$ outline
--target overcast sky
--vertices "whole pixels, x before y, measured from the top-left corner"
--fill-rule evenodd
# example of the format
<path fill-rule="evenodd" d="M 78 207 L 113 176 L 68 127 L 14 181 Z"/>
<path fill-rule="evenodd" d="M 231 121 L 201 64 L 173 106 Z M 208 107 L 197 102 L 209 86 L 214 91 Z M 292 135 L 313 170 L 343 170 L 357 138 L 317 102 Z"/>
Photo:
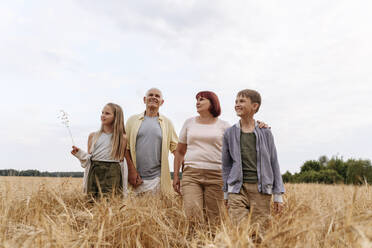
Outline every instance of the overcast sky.
<path fill-rule="evenodd" d="M 195 115 L 195 94 L 201 90 L 212 90 L 219 96 L 222 106 L 222 118 L 232 124 L 238 120 L 233 109 L 236 93 L 243 88 L 257 89 L 264 100 L 256 118 L 270 124 L 274 135 L 282 172 L 297 172 L 305 160 L 316 159 L 321 155 L 372 159 L 372 78 L 371 74 L 372 60 L 371 1 L 319 0 L 214 1 L 196 0 L 75 1 L 30 1 L 6 0 L 0 2 L 0 108 L 1 112 L 0 133 L 0 169 L 36 169 L 44 171 L 82 171 L 78 160 L 70 155 L 71 142 L 68 132 L 57 117 L 61 108 L 69 113 L 71 130 L 77 145 L 85 149 L 88 135 L 100 127 L 100 113 L 105 103 L 114 102 L 123 106 L 125 118 L 145 110 L 142 98 L 148 88 L 157 87 L 163 91 L 165 102 L 160 111 L 172 120 L 178 133 L 185 119 Z"/>

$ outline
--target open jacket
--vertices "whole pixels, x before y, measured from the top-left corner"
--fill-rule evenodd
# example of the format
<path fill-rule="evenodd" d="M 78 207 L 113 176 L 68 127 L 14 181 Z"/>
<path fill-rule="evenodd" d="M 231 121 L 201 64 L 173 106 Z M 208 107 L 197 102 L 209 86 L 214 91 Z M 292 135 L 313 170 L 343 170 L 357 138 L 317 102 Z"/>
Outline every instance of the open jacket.
<path fill-rule="evenodd" d="M 171 121 L 163 115 L 159 114 L 158 122 L 161 128 L 162 134 L 161 162 L 161 179 L 160 183 L 162 192 L 166 194 L 173 194 L 172 183 L 170 173 L 168 157 L 169 157 L 169 151 L 173 153 L 176 149 L 178 141 L 178 137 L 176 133 L 173 125 Z M 137 135 L 140 127 L 144 119 L 145 113 L 143 113 L 136 115 L 131 116 L 127 121 L 126 126 L 127 139 L 128 139 L 127 145 L 127 149 L 130 151 L 133 163 L 135 167 L 137 166 L 136 159 L 136 145 Z"/>
<path fill-rule="evenodd" d="M 281 194 L 285 192 L 276 152 L 273 136 L 269 128 L 259 128 L 256 122 L 254 131 L 256 138 L 257 164 L 258 188 L 258 192 L 265 194 L 274 194 L 274 202 L 282 202 Z M 239 193 L 243 183 L 243 177 L 240 141 L 241 134 L 240 121 L 238 123 L 227 129 L 224 134 L 222 150 L 222 175 L 224 184 L 223 189 L 224 192 Z"/>
<path fill-rule="evenodd" d="M 89 172 L 91 167 L 92 155 L 91 153 L 88 153 L 81 149 L 79 149 L 79 150 L 74 156 L 79 159 L 81 164 L 82 168 L 84 168 L 83 185 L 83 192 L 87 194 L 88 182 L 88 178 Z M 128 192 L 127 188 L 128 184 L 128 169 L 125 157 L 124 160 L 120 162 L 120 165 L 122 177 L 122 181 L 123 195 L 126 196 Z M 98 135 L 98 132 L 94 134 L 93 140 L 90 151 L 93 152 L 95 142 L 96 142 L 98 138 L 97 133 Z"/>

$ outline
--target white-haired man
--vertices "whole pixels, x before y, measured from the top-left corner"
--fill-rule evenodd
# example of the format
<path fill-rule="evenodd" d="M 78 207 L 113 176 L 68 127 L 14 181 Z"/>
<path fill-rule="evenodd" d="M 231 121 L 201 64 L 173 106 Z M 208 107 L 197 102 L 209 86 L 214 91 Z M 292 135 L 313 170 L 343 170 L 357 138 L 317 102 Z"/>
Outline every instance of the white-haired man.
<path fill-rule="evenodd" d="M 167 194 L 172 192 L 172 188 L 168 158 L 170 150 L 174 154 L 178 142 L 178 138 L 171 121 L 167 118 L 159 113 L 159 109 L 164 102 L 162 92 L 156 88 L 152 88 L 147 91 L 143 100 L 146 107 L 145 112 L 140 114 L 131 116 L 126 123 L 127 148 L 130 152 L 131 158 L 128 162 L 128 174 L 129 182 L 134 186 L 134 190 L 137 194 L 145 192 L 157 192 L 161 191 Z"/>

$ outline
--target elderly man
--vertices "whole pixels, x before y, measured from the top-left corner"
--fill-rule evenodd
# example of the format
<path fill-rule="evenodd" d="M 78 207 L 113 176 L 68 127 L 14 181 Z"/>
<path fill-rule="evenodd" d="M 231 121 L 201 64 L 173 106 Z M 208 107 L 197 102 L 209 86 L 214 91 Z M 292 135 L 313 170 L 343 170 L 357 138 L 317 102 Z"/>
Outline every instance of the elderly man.
<path fill-rule="evenodd" d="M 159 109 L 164 102 L 162 94 L 160 90 L 155 88 L 150 88 L 143 99 L 146 106 L 146 112 L 137 115 L 131 116 L 126 123 L 127 148 L 130 152 L 130 158 L 128 162 L 128 174 L 129 182 L 134 186 L 134 190 L 137 194 L 145 192 L 157 192 L 161 191 L 167 194 L 172 192 L 172 188 L 171 181 L 168 158 L 170 150 L 174 154 L 178 141 L 178 137 L 170 120 L 159 113 Z"/>

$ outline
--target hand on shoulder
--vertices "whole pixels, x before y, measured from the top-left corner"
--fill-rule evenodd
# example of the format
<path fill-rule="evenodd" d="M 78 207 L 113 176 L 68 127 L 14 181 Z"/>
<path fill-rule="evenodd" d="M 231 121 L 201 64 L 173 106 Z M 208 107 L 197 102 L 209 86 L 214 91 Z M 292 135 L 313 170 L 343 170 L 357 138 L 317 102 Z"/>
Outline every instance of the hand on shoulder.
<path fill-rule="evenodd" d="M 271 128 L 269 125 L 262 121 L 258 120 L 257 119 L 258 127 L 262 129 L 263 128 L 267 129 Z"/>

